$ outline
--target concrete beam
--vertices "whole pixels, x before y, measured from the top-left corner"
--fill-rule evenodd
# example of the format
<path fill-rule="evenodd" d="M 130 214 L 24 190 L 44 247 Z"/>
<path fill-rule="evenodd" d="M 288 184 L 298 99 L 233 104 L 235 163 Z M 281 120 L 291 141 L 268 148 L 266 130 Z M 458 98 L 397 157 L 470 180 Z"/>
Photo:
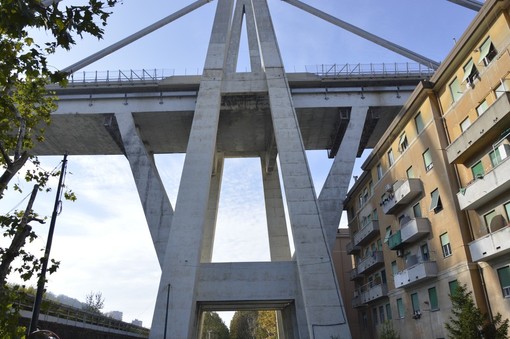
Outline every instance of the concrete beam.
<path fill-rule="evenodd" d="M 464 7 L 478 12 L 482 7 L 483 5 L 483 3 L 475 0 L 447 0 L 453 3 L 457 4 Z"/>

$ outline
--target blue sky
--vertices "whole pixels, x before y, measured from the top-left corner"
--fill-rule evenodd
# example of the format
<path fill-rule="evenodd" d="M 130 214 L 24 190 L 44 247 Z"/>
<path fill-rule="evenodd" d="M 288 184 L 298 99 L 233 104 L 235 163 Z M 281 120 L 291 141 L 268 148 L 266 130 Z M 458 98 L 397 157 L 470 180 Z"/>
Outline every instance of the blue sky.
<path fill-rule="evenodd" d="M 105 299 L 105 311 L 118 310 L 124 312 L 124 320 L 141 319 L 145 326 L 150 326 L 160 274 L 160 270 L 127 161 L 123 156 L 69 156 L 67 185 L 79 196 L 75 203 L 64 202 L 63 210 L 58 219 L 51 257 L 61 261 L 60 270 L 49 278 L 47 288 L 55 294 L 64 294 L 82 300 L 90 291 L 101 291 Z M 302 0 L 330 14 L 434 60 L 442 61 L 476 13 L 445 0 Z M 409 60 L 306 13 L 280 0 L 268 0 L 286 71 L 304 71 L 306 66 L 322 64 L 405 62 Z M 269 260 L 259 161 L 255 159 L 227 159 L 225 167 L 217 230 L 216 246 L 213 258 L 217 261 L 246 261 Z M 176 74 L 196 74 L 202 70 L 217 1 L 212 1 L 197 10 L 123 49 L 87 67 L 86 71 L 99 71 L 125 69 L 174 69 Z M 57 68 L 63 68 L 190 4 L 193 1 L 125 0 L 123 4 L 115 8 L 103 40 L 84 39 L 70 52 L 61 52 L 50 58 L 50 64 Z M 175 204 L 183 160 L 183 155 L 157 155 L 157 163 L 171 202 Z M 318 194 L 331 163 L 324 152 L 311 153 L 309 161 Z M 42 215 L 51 215 L 54 196 L 41 194 L 36 204 L 36 210 Z M 20 195 L 10 193 L 2 202 L 1 210 L 9 210 L 20 201 Z M 45 245 L 47 226 L 36 226 L 41 239 L 31 246 L 36 251 Z M 44 166 L 51 169 L 60 161 L 60 157 L 44 158 Z M 82 3 L 80 1 L 63 0 L 61 4 Z"/>

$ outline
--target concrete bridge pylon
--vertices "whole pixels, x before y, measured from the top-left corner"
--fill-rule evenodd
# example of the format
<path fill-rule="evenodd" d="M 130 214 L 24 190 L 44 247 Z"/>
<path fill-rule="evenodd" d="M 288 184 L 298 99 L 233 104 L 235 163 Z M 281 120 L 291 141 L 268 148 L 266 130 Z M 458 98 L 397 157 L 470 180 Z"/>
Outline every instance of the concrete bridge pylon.
<path fill-rule="evenodd" d="M 167 240 L 166 249 L 157 248 L 162 271 L 151 331 L 151 338 L 193 338 L 197 336 L 202 310 L 242 307 L 269 308 L 280 310 L 283 331 L 282 338 L 351 338 L 329 248 L 331 235 L 321 217 L 321 205 L 316 197 L 297 118 L 266 0 L 219 0 L 202 77 L 200 83 L 175 210 L 167 236 L 165 228 L 157 226 L 152 234 L 155 245 Z M 210 263 L 223 159 L 223 154 L 217 150 L 218 125 L 225 98 L 229 99 L 231 105 L 237 105 L 236 99 L 246 100 L 250 96 L 262 97 L 268 108 L 263 110 L 271 122 L 274 141 L 260 152 L 266 206 L 270 239 L 271 263 Z M 246 20 L 251 66 L 251 73 L 235 73 L 243 20 Z M 281 171 L 296 254 L 291 258 L 278 172 Z M 128 132 L 122 132 L 123 138 L 129 138 Z M 156 172 L 150 176 L 157 182 Z M 357 144 L 352 153 L 355 158 Z M 279 155 L 279 167 L 275 162 Z M 117 113 L 118 121 L 123 118 Z M 363 112 L 359 118 L 364 121 Z M 341 214 L 341 208 L 334 212 Z"/>

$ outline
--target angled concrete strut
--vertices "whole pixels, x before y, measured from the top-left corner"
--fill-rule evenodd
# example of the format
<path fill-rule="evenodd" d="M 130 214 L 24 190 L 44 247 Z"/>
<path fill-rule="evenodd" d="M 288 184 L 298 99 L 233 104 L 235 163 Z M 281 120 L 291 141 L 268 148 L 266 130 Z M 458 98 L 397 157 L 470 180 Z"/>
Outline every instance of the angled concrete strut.
<path fill-rule="evenodd" d="M 449 1 L 475 11 L 479 11 L 482 7 L 483 5 L 484 4 L 480 2 L 475 0 L 447 0 Z"/>

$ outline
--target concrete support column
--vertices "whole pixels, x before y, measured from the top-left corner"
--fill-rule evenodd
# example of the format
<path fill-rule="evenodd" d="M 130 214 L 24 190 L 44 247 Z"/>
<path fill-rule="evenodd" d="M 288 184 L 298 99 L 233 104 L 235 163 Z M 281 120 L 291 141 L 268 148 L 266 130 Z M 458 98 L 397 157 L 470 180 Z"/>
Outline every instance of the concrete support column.
<path fill-rule="evenodd" d="M 330 252 L 321 223 L 320 212 L 299 129 L 299 125 L 292 102 L 290 91 L 281 60 L 266 0 L 253 0 L 257 20 L 260 43 L 269 92 L 270 107 L 286 195 L 295 248 L 301 294 L 306 321 L 298 324 L 300 338 L 329 338 L 333 337 L 350 338 L 350 331 L 346 321 L 342 300 L 339 291 Z"/>
<path fill-rule="evenodd" d="M 173 210 L 158 172 L 152 155 L 147 152 L 143 142 L 137 132 L 131 112 L 115 113 L 115 115 L 127 158 L 129 162 L 150 232 L 160 265 L 162 267 L 173 215 Z"/>
<path fill-rule="evenodd" d="M 262 174 L 266 213 L 268 232 L 271 261 L 282 261 L 291 260 L 291 255 L 284 208 L 279 176 L 277 165 L 274 170 L 268 173 L 265 169 L 265 160 L 261 159 Z"/>
<path fill-rule="evenodd" d="M 212 255 L 213 251 L 217 216 L 220 196 L 224 159 L 223 155 L 217 154 L 215 170 L 213 170 L 209 195 L 209 201 L 202 243 L 201 263 L 210 263 L 212 260 Z"/>
<path fill-rule="evenodd" d="M 176 205 L 176 209 L 168 242 L 150 335 L 152 339 L 171 338 L 196 338 L 199 319 L 196 302 L 197 277 L 200 265 L 203 230 L 207 219 L 211 184 L 211 178 L 216 150 L 216 141 L 221 102 L 221 87 L 226 51 L 226 44 L 231 21 L 233 5 L 233 0 L 219 0 L 212 33 L 192 124 Z"/>
<path fill-rule="evenodd" d="M 348 189 L 365 121 L 368 110 L 368 106 L 353 106 L 351 110 L 349 123 L 327 178 L 319 196 L 319 204 L 323 223 L 329 248 L 332 252 L 336 239 L 336 234 L 340 221 L 343 208 L 343 202 Z"/>

